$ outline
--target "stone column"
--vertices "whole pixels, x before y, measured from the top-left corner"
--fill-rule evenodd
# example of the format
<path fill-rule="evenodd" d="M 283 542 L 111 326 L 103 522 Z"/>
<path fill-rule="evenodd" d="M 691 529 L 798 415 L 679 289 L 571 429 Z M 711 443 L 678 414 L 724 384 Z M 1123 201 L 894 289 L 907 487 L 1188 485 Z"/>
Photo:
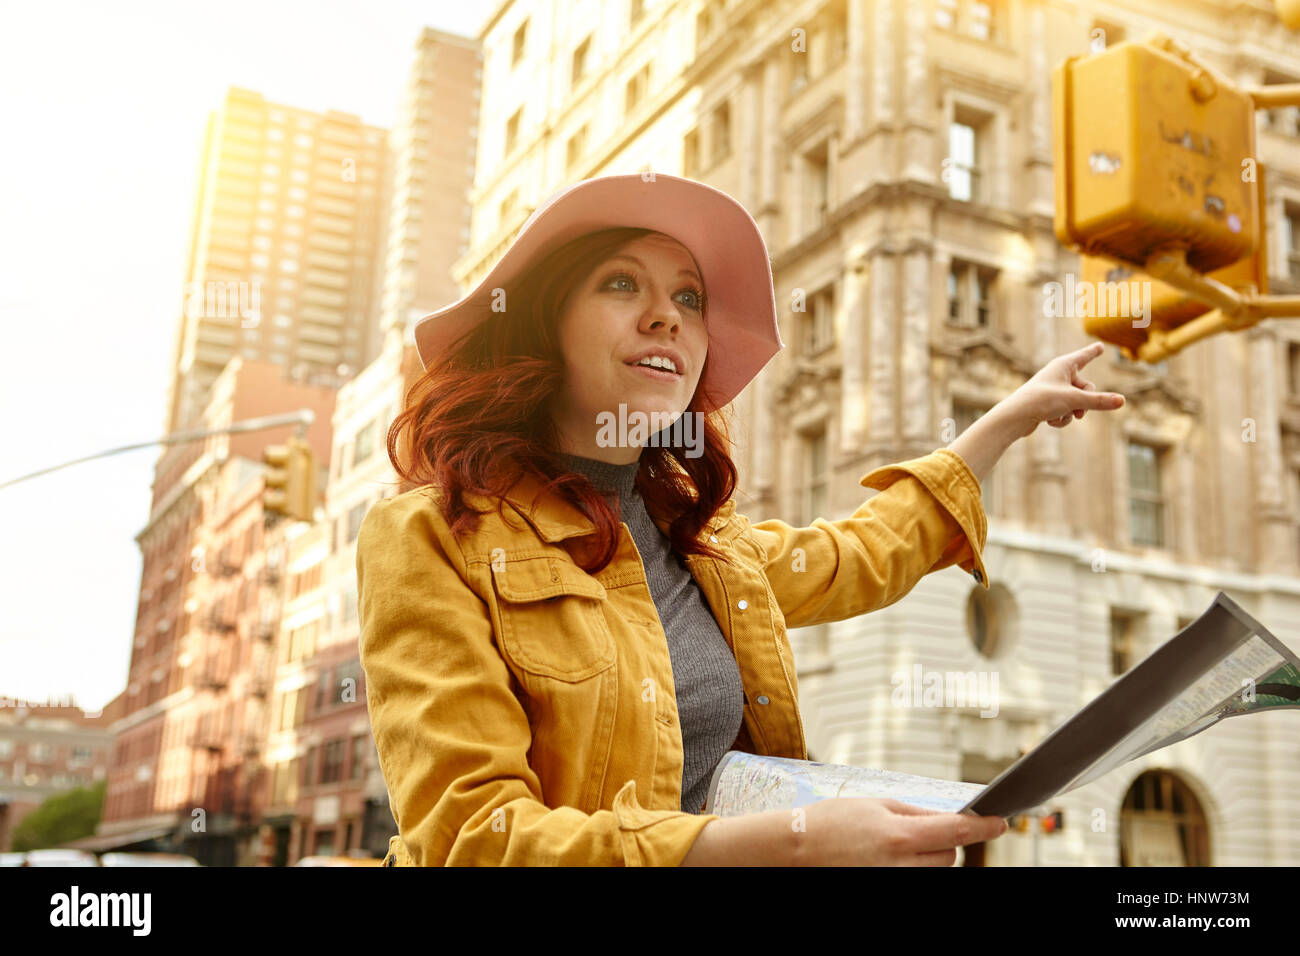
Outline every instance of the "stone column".
<path fill-rule="evenodd" d="M 746 430 L 749 450 L 748 458 L 752 469 L 749 484 L 756 496 L 765 497 L 771 494 L 776 478 L 774 471 L 774 448 L 777 438 L 773 430 L 771 382 L 773 375 L 773 363 L 769 363 L 759 374 L 746 391 L 753 393 L 749 426 Z"/>
<path fill-rule="evenodd" d="M 759 181 L 763 155 L 764 118 L 762 111 L 762 85 L 763 77 L 759 66 L 755 65 L 745 71 L 739 102 L 740 120 L 739 124 L 740 162 L 740 202 L 753 214 L 762 202 Z"/>
<path fill-rule="evenodd" d="M 1030 485 L 1031 521 L 1041 529 L 1062 532 L 1068 527 L 1068 514 L 1066 502 L 1068 488 L 1066 471 L 1061 458 L 1061 431 L 1048 425 L 1040 425 L 1030 437 Z M 1063 320 L 1054 315 L 1044 315 L 1041 293 L 1035 298 L 1033 351 L 1035 372 L 1059 355 L 1058 336 L 1058 323 Z"/>
<path fill-rule="evenodd" d="M 896 0 L 874 0 L 870 49 L 871 67 L 870 111 L 865 165 L 866 179 L 862 188 L 869 187 L 875 183 L 892 181 L 896 175 L 896 158 L 892 147 L 895 116 L 896 58 Z"/>
<path fill-rule="evenodd" d="M 847 455 L 853 456 L 860 453 L 866 440 L 867 412 L 867 359 L 864 341 L 868 333 L 869 312 L 867 306 L 866 262 L 855 253 L 847 257 L 843 269 L 843 301 L 844 333 L 841 345 L 841 411 L 840 448 Z"/>
<path fill-rule="evenodd" d="M 927 16 L 930 4 L 912 1 L 904 4 L 904 27 L 902 101 L 904 114 L 902 154 L 904 158 L 903 179 L 928 183 L 938 183 L 934 150 L 933 132 L 930 121 L 931 108 L 927 75 Z"/>
<path fill-rule="evenodd" d="M 1252 457 L 1251 470 L 1254 480 L 1254 512 L 1258 517 L 1256 528 L 1256 571 L 1264 573 L 1292 566 L 1294 545 L 1292 519 L 1287 510 L 1283 482 L 1284 470 L 1281 451 L 1276 367 L 1277 345 L 1276 330 L 1269 319 L 1246 330 L 1248 350 L 1248 397 L 1247 416 L 1255 420 L 1255 443 L 1242 445 Z"/>
<path fill-rule="evenodd" d="M 896 274 L 897 266 L 896 256 L 881 250 L 872 253 L 868 280 L 870 311 L 868 318 L 869 340 L 869 401 L 870 443 L 874 446 L 893 449 L 897 435 L 896 391 L 897 369 L 895 356 L 898 336 L 896 322 L 898 303 Z"/>
<path fill-rule="evenodd" d="M 847 0 L 847 47 L 844 142 L 846 147 L 854 145 L 865 132 L 866 123 L 867 73 L 867 32 L 869 28 L 868 0 Z"/>
<path fill-rule="evenodd" d="M 1051 68 L 1048 59 L 1044 4 L 1030 4 L 1027 8 L 1030 38 L 1028 46 L 1029 81 L 1032 92 L 1030 107 L 1029 138 L 1029 150 L 1026 159 L 1026 170 L 1031 186 L 1028 209 L 1031 213 L 1052 219 L 1054 212 L 1054 176 L 1052 166 Z"/>
<path fill-rule="evenodd" d="M 934 385 L 930 368 L 930 250 L 927 244 L 910 243 L 902 258 L 903 277 L 901 293 L 902 339 L 900 370 L 901 400 L 904 453 L 911 456 L 913 448 L 921 449 L 920 454 L 928 453 L 934 443 L 937 425 L 931 412 L 931 390 Z"/>
<path fill-rule="evenodd" d="M 759 211 L 765 212 L 776 206 L 778 200 L 781 168 L 780 127 L 780 79 L 778 58 L 773 56 L 766 59 L 763 64 L 762 91 L 761 158 L 761 178 Z M 776 237 L 768 237 L 770 241 Z"/>
<path fill-rule="evenodd" d="M 894 118 L 895 28 L 895 0 L 875 0 L 873 12 L 871 55 L 872 72 L 871 107 L 870 121 L 874 125 L 891 122 Z"/>

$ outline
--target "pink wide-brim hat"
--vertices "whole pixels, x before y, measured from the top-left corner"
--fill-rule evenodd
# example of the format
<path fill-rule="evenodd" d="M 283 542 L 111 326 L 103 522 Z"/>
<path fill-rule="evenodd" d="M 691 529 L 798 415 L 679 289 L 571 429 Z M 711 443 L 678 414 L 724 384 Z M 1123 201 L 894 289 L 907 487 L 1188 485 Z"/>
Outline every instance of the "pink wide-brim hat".
<path fill-rule="evenodd" d="M 413 333 L 423 367 L 470 329 L 501 314 L 491 311 L 493 289 L 505 287 L 551 251 L 582 234 L 613 227 L 640 227 L 666 234 L 681 243 L 695 259 L 705 288 L 709 344 L 705 374 L 698 385 L 708 412 L 729 404 L 783 346 L 779 333 L 770 256 L 757 224 L 744 207 L 729 195 L 704 183 L 660 173 L 604 176 L 580 181 L 551 195 L 529 216 L 511 246 L 476 288 L 457 302 L 418 319 Z"/>

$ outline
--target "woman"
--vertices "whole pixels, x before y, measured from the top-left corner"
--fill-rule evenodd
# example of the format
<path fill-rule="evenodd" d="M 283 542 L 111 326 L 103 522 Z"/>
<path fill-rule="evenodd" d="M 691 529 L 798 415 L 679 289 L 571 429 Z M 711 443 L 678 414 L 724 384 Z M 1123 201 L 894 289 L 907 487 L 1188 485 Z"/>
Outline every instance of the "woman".
<path fill-rule="evenodd" d="M 503 258 L 470 295 L 417 324 L 416 339 L 426 370 L 389 432 L 389 458 L 416 489 L 378 502 L 366 515 L 357 542 L 361 658 L 372 727 L 399 834 L 392 838 L 387 865 L 479 864 L 953 863 L 956 846 L 993 838 L 1006 829 L 999 818 L 924 812 L 892 800 L 834 799 L 809 806 L 800 831 L 782 811 L 728 819 L 701 812 L 711 772 L 728 749 L 807 759 L 787 628 L 842 619 L 894 603 L 928 572 L 958 563 L 987 588 L 981 553 L 987 531 L 978 482 L 1009 444 L 1046 420 L 1060 428 L 1089 409 L 1118 407 L 1077 374 L 1096 346 L 1056 359 L 950 444 L 922 458 L 874 470 L 861 483 L 880 490 L 849 518 L 797 529 L 777 520 L 751 524 L 731 501 L 737 477 L 718 413 L 780 348 L 770 262 L 757 225 L 739 203 L 708 186 L 673 176 L 590 179 L 555 194 L 534 213 Z"/>

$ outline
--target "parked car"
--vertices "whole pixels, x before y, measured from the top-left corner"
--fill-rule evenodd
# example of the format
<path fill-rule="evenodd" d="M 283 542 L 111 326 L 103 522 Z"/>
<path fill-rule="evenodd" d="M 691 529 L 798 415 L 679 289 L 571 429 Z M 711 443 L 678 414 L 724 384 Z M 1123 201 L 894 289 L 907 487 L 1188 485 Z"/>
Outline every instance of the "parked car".
<path fill-rule="evenodd" d="M 196 867 L 201 865 L 194 857 L 182 854 L 147 852 L 106 852 L 99 857 L 99 864 L 104 867 L 171 866 Z"/>
<path fill-rule="evenodd" d="M 292 866 L 382 866 L 383 861 L 379 858 L 369 857 L 341 856 L 309 856 L 300 859 Z"/>
<path fill-rule="evenodd" d="M 84 850 L 63 848 L 52 848 L 27 851 L 25 861 L 22 865 L 33 867 L 39 866 L 46 867 L 65 867 L 98 866 L 99 862 L 94 854 Z"/>
<path fill-rule="evenodd" d="M 0 867 L 20 867 L 25 865 L 26 854 L 22 852 L 6 852 L 0 854 Z"/>

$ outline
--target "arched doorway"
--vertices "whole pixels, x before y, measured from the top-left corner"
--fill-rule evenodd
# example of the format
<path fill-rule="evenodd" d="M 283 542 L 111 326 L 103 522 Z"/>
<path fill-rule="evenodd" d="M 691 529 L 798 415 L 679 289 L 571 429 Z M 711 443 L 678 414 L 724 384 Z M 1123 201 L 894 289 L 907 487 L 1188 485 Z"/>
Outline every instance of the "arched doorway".
<path fill-rule="evenodd" d="M 1173 771 L 1158 769 L 1145 772 L 1135 779 L 1125 795 L 1120 814 L 1120 866 L 1211 866 L 1209 829 L 1203 808 L 1190 787 Z"/>

